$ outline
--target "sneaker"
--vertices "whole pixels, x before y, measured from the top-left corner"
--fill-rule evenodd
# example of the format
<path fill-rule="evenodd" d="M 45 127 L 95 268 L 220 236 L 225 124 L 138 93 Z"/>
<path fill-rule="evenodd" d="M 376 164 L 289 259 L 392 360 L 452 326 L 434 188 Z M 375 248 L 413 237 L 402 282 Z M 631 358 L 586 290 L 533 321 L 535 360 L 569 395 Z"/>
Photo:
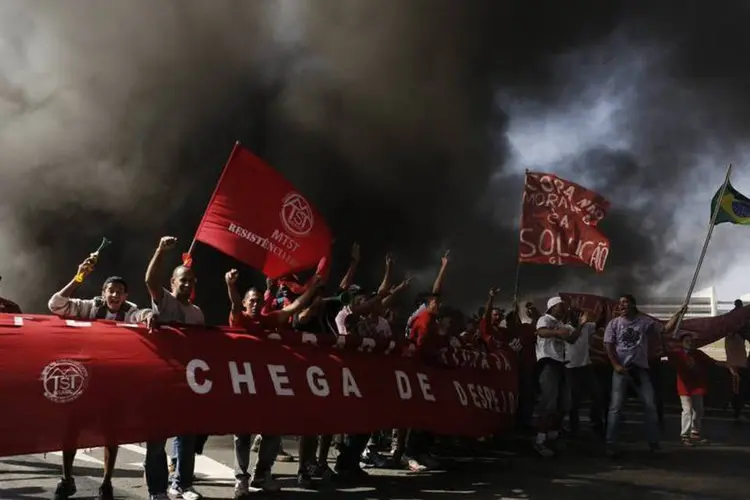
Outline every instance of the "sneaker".
<path fill-rule="evenodd" d="M 111 483 L 104 483 L 99 487 L 98 493 L 97 500 L 114 500 L 113 488 Z"/>
<path fill-rule="evenodd" d="M 74 495 L 77 491 L 75 480 L 72 478 L 62 478 L 58 483 L 55 490 L 54 495 L 54 500 L 67 500 Z"/>
<path fill-rule="evenodd" d="M 550 458 L 554 457 L 555 453 L 543 443 L 534 443 L 534 449 L 541 457 L 546 458 Z"/>
<path fill-rule="evenodd" d="M 170 500 L 169 496 L 165 493 L 161 493 L 157 494 L 149 494 L 149 500 Z"/>
<path fill-rule="evenodd" d="M 294 457 L 289 454 L 282 449 L 280 449 L 276 459 L 279 462 L 286 462 L 284 463 L 292 462 L 294 461 Z"/>
<path fill-rule="evenodd" d="M 252 444 L 251 449 L 252 452 L 257 453 L 259 450 L 262 439 L 262 436 L 259 434 L 255 436 L 255 437 Z"/>
<path fill-rule="evenodd" d="M 248 485 L 248 479 L 239 479 L 241 480 L 236 480 L 234 490 L 234 500 L 248 500 L 250 496 L 250 493 Z"/>
<path fill-rule="evenodd" d="M 658 442 L 654 442 L 656 443 L 649 443 L 649 451 L 652 453 L 656 453 L 660 450 L 660 446 Z"/>
<path fill-rule="evenodd" d="M 423 472 L 427 470 L 427 466 L 421 463 L 416 459 L 410 458 L 408 459 L 407 460 L 407 466 L 411 472 Z"/>
<path fill-rule="evenodd" d="M 710 440 L 703 438 L 698 434 L 693 433 L 692 435 L 691 433 L 690 440 L 696 445 L 706 445 L 710 444 Z"/>
<path fill-rule="evenodd" d="M 435 458 L 428 454 L 425 454 L 419 457 L 419 462 L 424 465 L 429 469 L 436 469 L 440 467 L 440 462 L 435 459 Z"/>
<path fill-rule="evenodd" d="M 281 490 L 281 486 L 279 482 L 274 478 L 270 470 L 262 474 L 255 473 L 250 484 L 250 488 L 266 492 L 273 493 L 277 492 Z"/>
<path fill-rule="evenodd" d="M 382 468 L 386 466 L 388 462 L 386 458 L 382 455 L 376 451 L 366 449 L 362 454 L 360 458 L 360 462 L 364 467 L 369 468 L 369 467 Z"/>
<path fill-rule="evenodd" d="M 176 498 L 180 498 L 184 500 L 201 500 L 203 497 L 191 486 L 186 488 L 182 488 L 176 485 L 172 485 L 168 492 L 171 495 Z"/>
<path fill-rule="evenodd" d="M 335 479 L 337 475 L 335 471 L 326 463 L 320 462 L 311 468 L 310 475 L 314 478 L 318 478 L 326 482 L 331 481 Z"/>
<path fill-rule="evenodd" d="M 682 445 L 686 447 L 694 447 L 695 445 L 695 443 L 688 437 L 682 437 L 681 440 Z"/>

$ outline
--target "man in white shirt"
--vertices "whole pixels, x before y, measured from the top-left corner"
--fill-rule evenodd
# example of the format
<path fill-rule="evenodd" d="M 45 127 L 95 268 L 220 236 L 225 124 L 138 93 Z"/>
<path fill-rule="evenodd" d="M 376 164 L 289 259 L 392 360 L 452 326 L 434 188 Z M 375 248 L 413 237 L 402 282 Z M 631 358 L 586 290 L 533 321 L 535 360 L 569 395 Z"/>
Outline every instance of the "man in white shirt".
<path fill-rule="evenodd" d="M 80 264 L 73 279 L 51 297 L 48 303 L 49 310 L 54 314 L 64 319 L 87 320 L 103 319 L 129 323 L 142 323 L 148 320 L 152 313 L 150 309 L 140 309 L 133 303 L 127 301 L 129 287 L 123 278 L 115 276 L 107 278 L 102 285 L 101 295 L 90 299 L 79 299 L 71 297 L 93 271 L 97 261 L 97 256 L 90 256 Z M 77 489 L 71 473 L 77 450 L 63 450 L 62 477 L 57 486 L 54 496 L 55 500 L 66 500 L 75 494 Z M 118 446 L 106 446 L 104 450 L 104 473 L 97 500 L 110 500 L 114 499 L 111 481 L 115 467 L 118 450 Z"/>
<path fill-rule="evenodd" d="M 583 397 L 588 396 L 591 402 L 590 411 L 590 417 L 595 433 L 603 439 L 604 435 L 603 413 L 604 415 L 603 399 L 590 358 L 590 339 L 596 331 L 596 323 L 591 320 L 581 324 L 581 335 L 574 343 L 565 345 L 566 377 L 570 399 L 569 418 L 570 428 L 573 435 L 577 434 L 580 428 L 579 411 Z M 577 325 L 581 322 L 580 311 L 573 311 L 571 317 L 573 325 Z"/>
<path fill-rule="evenodd" d="M 537 333 L 536 353 L 539 376 L 540 393 L 539 402 L 539 429 L 534 447 L 539 454 L 546 458 L 554 456 L 553 448 L 557 440 L 561 423 L 565 400 L 565 344 L 575 342 L 581 334 L 581 327 L 575 328 L 564 323 L 569 306 L 559 296 L 548 299 L 546 312 L 537 322 Z"/>
<path fill-rule="evenodd" d="M 154 319 L 162 323 L 205 324 L 202 310 L 190 302 L 195 284 L 194 272 L 186 266 L 179 266 L 173 270 L 170 282 L 170 290 L 164 289 L 161 284 L 161 273 L 164 255 L 175 247 L 177 239 L 168 235 L 161 239 L 149 264 L 146 274 L 146 285 L 150 294 L 155 315 Z M 193 489 L 192 482 L 194 476 L 196 435 L 176 436 L 174 446 L 177 455 L 176 470 L 168 492 L 175 497 L 187 500 L 199 500 L 203 497 Z M 145 463 L 145 476 L 150 500 L 169 500 L 167 489 L 169 478 L 167 459 L 165 449 L 166 439 L 147 443 L 147 453 Z"/>

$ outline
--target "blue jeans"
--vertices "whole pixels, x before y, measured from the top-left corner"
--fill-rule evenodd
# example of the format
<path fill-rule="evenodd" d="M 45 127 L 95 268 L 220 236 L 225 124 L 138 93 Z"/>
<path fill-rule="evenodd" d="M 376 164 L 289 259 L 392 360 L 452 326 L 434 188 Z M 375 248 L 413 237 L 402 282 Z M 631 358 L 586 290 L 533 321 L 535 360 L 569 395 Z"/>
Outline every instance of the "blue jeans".
<path fill-rule="evenodd" d="M 165 453 L 166 440 L 147 442 L 147 450 L 145 464 L 145 475 L 149 494 L 155 494 L 166 493 L 169 481 L 169 476 L 166 452 Z M 174 454 L 177 458 L 175 474 L 171 481 L 182 489 L 192 486 L 195 463 L 195 436 L 179 436 L 174 439 L 173 450 Z"/>
<path fill-rule="evenodd" d="M 660 438 L 659 433 L 658 421 L 654 390 L 651 381 L 648 370 L 637 367 L 631 367 L 626 375 L 614 371 L 612 377 L 611 400 L 608 415 L 606 438 L 607 444 L 614 444 L 617 439 L 617 433 L 620 421 L 621 410 L 628 393 L 628 388 L 632 385 L 638 397 L 644 405 L 644 414 L 647 439 L 650 444 L 657 444 Z"/>

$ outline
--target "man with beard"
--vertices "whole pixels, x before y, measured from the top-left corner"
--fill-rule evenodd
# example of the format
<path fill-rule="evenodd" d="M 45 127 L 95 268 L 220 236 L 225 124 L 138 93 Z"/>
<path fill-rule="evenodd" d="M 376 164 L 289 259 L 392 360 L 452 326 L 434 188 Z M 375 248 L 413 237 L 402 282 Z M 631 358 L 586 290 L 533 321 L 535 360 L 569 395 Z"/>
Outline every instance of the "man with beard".
<path fill-rule="evenodd" d="M 621 409 L 627 396 L 628 388 L 632 386 L 645 408 L 644 415 L 649 448 L 653 453 L 659 450 L 659 425 L 654 392 L 649 372 L 649 358 L 648 337 L 653 334 L 660 334 L 658 321 L 648 316 L 641 314 L 637 307 L 635 298 L 629 294 L 625 294 L 620 297 L 618 307 L 619 316 L 609 321 L 604 334 L 604 344 L 607 355 L 613 368 L 610 404 L 607 421 L 606 438 L 606 454 L 613 458 L 616 454 L 615 447 L 620 418 Z M 684 308 L 667 323 L 664 330 L 668 332 L 672 330 Z"/>
<path fill-rule="evenodd" d="M 294 301 L 280 309 L 262 313 L 263 298 L 257 288 L 250 288 L 246 293 L 244 299 L 241 299 L 236 287 L 236 282 L 239 275 L 237 269 L 231 269 L 225 276 L 231 307 L 229 322 L 230 326 L 242 328 L 247 331 L 257 333 L 262 330 L 275 331 L 284 327 L 288 328 L 290 320 L 294 315 L 302 310 L 317 292 L 321 282 L 319 276 L 314 276 L 304 293 Z M 235 465 L 235 499 L 242 500 L 249 498 L 251 488 L 258 489 L 268 492 L 276 492 L 280 490 L 280 485 L 272 476 L 272 468 L 280 446 L 281 436 L 262 435 L 258 450 L 257 462 L 251 480 L 248 473 L 252 439 L 252 435 L 234 435 Z"/>
<path fill-rule="evenodd" d="M 177 239 L 170 236 L 162 237 L 146 271 L 146 285 L 152 300 L 154 315 L 151 322 L 174 323 L 201 325 L 205 323 L 202 310 L 190 301 L 195 285 L 195 275 L 189 267 L 181 265 L 174 269 L 170 282 L 170 290 L 164 289 L 161 284 L 161 272 L 163 268 L 164 255 L 175 247 Z M 169 491 L 174 497 L 186 500 L 199 500 L 203 497 L 193 489 L 192 483 L 194 477 L 196 436 L 191 435 L 175 436 L 175 449 L 177 457 L 176 468 Z M 148 442 L 145 463 L 145 476 L 151 500 L 168 500 L 167 489 L 169 481 L 169 474 L 165 448 L 166 440 Z"/>
<path fill-rule="evenodd" d="M 71 297 L 95 268 L 97 257 L 92 255 L 79 265 L 75 277 L 59 291 L 52 295 L 48 303 L 49 310 L 54 314 L 64 319 L 87 320 L 103 319 L 127 323 L 141 323 L 146 321 L 153 315 L 149 309 L 139 309 L 134 303 L 126 301 L 128 294 L 128 286 L 123 278 L 115 276 L 107 278 L 102 285 L 101 296 L 90 299 L 77 299 Z M 55 500 L 66 500 L 76 493 L 76 485 L 71 473 L 77 450 L 63 450 L 62 477 L 57 486 L 54 496 Z M 105 446 L 104 451 L 104 474 L 98 495 L 98 500 L 110 500 L 114 498 L 111 481 L 115 466 L 118 450 L 118 446 Z"/>

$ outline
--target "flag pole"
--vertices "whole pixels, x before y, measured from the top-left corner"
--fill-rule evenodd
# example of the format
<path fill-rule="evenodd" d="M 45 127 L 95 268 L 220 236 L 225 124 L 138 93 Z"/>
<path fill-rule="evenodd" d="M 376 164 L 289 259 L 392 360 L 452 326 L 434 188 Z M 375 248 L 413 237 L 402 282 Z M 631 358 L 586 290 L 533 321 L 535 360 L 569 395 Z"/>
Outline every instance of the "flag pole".
<path fill-rule="evenodd" d="M 732 165 L 731 162 L 727 168 L 725 179 L 718 196 L 716 205 L 714 208 L 704 243 L 692 280 L 690 284 L 684 304 L 689 304 L 693 291 L 696 285 L 699 273 L 710 241 L 717 217 L 721 209 L 721 202 L 725 193 L 730 180 Z M 684 317 L 684 312 L 679 317 L 674 329 L 673 336 L 674 338 L 678 333 Z"/>
<path fill-rule="evenodd" d="M 200 232 L 200 230 L 203 225 L 205 218 L 205 212 L 211 205 L 214 200 L 220 184 L 223 179 L 227 169 L 227 167 L 238 149 L 241 145 L 240 141 L 236 141 L 234 146 L 213 191 L 203 215 L 187 252 L 187 256 L 191 256 L 197 241 L 197 236 Z"/>
<path fill-rule="evenodd" d="M 520 230 L 522 229 L 523 217 L 523 210 L 524 198 L 525 190 L 527 182 L 527 178 L 529 171 L 527 168 L 524 175 L 524 183 L 522 191 L 521 202 L 520 204 L 521 208 L 519 231 L 518 252 L 514 286 L 513 301 L 517 305 L 519 287 L 520 281 L 520 274 L 522 263 L 520 260 Z"/>

